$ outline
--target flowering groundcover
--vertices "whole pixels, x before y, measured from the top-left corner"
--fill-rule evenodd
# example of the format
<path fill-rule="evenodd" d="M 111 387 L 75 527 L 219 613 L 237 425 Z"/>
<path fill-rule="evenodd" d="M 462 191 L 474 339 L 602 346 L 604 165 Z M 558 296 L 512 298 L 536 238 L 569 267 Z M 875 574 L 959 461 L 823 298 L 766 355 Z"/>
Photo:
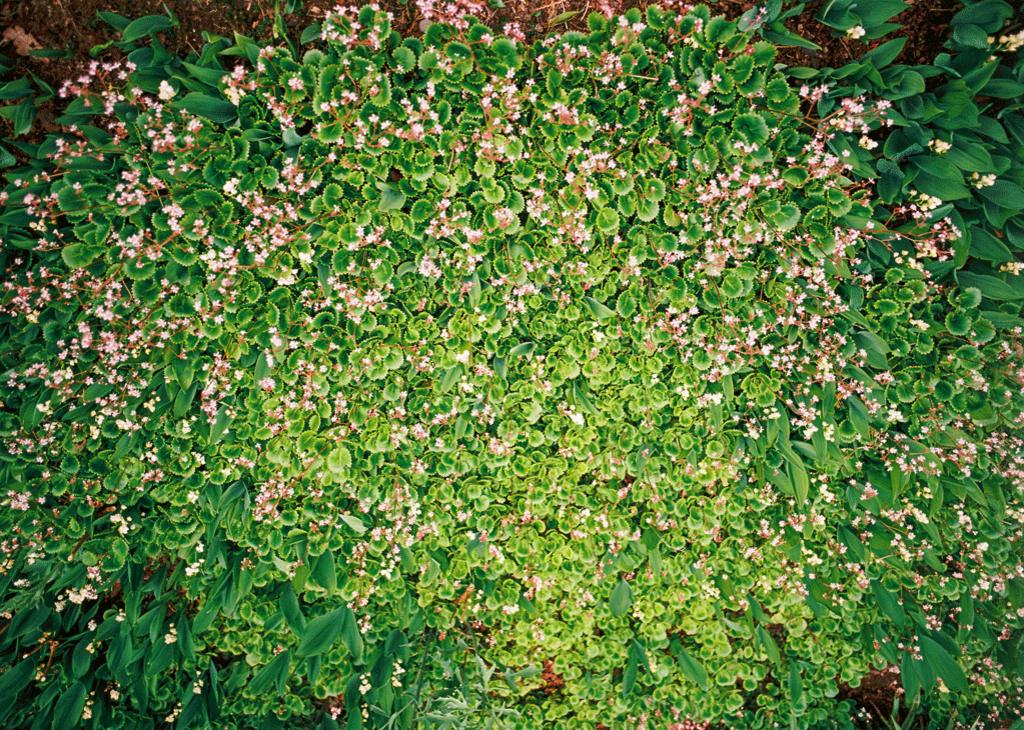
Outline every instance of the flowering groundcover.
<path fill-rule="evenodd" d="M 890 677 L 899 690 L 893 717 L 1009 726 L 1024 705 L 1022 322 L 1018 243 L 1007 232 L 1023 206 L 1019 162 L 945 135 L 925 144 L 933 167 L 896 182 L 861 173 L 873 149 L 912 118 L 904 106 L 854 95 L 828 102 L 825 87 L 793 85 L 750 18 L 730 23 L 701 6 L 684 13 L 653 8 L 529 45 L 472 22 L 430 25 L 422 38 L 400 38 L 383 11 L 338 9 L 304 35 L 302 48 L 217 38 L 185 63 L 154 41 L 65 85 L 64 130 L 37 146 L 29 163 L 9 171 L 0 209 L 3 534 L 0 717 L 8 727 L 555 727 L 559 728 L 846 727 L 873 721 L 847 697 L 868 675 Z M 970 181 L 989 223 L 981 254 L 963 249 L 965 217 L 947 201 L 976 195 L 938 171 L 960 155 L 982 160 Z M 144 18 L 124 30 L 138 40 L 159 24 Z"/>

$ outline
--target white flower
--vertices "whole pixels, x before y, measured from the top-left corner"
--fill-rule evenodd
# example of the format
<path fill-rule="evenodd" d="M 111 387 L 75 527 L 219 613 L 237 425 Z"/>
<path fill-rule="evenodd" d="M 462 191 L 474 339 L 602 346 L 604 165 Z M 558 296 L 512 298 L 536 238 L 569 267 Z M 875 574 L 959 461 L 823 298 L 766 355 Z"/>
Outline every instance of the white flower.
<path fill-rule="evenodd" d="M 1015 52 L 1024 46 L 1024 30 L 1011 35 L 1003 35 L 999 37 L 998 42 L 1006 52 Z M 992 44 L 995 39 L 991 35 L 988 39 L 989 44 Z"/>
<path fill-rule="evenodd" d="M 933 210 L 942 205 L 942 200 L 934 196 L 928 195 L 919 191 L 912 191 L 911 195 L 916 201 L 918 206 L 924 211 L 928 211 Z"/>
<path fill-rule="evenodd" d="M 860 39 L 866 35 L 866 31 L 863 26 L 857 25 L 847 30 L 846 33 L 847 36 L 853 39 Z"/>
<path fill-rule="evenodd" d="M 933 139 L 927 144 L 937 154 L 943 154 L 953 147 L 950 143 L 940 139 Z"/>
<path fill-rule="evenodd" d="M 977 189 L 980 189 L 992 186 L 996 181 L 996 174 L 991 174 L 981 175 L 978 173 L 972 173 L 971 178 L 972 182 Z"/>
<path fill-rule="evenodd" d="M 170 101 L 176 94 L 175 88 L 166 80 L 161 80 L 159 87 L 158 96 L 161 101 Z"/>
<path fill-rule="evenodd" d="M 872 139 L 866 135 L 862 135 L 859 140 L 859 146 L 866 150 L 871 150 L 878 147 L 878 142 Z"/>

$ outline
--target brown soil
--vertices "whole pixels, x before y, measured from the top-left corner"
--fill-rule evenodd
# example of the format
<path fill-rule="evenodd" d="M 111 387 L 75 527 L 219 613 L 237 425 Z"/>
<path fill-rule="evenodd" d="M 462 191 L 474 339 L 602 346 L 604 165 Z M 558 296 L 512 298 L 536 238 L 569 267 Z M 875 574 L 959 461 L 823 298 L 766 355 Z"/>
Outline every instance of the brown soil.
<path fill-rule="evenodd" d="M 116 31 L 98 17 L 98 11 L 112 11 L 131 18 L 152 14 L 165 14 L 164 5 L 179 19 L 180 25 L 162 36 L 171 51 L 181 54 L 199 50 L 203 44 L 203 31 L 231 36 L 233 32 L 261 36 L 270 35 L 274 17 L 274 0 L 165 0 L 99 0 L 13 0 L 0 5 L 0 28 L 15 29 L 33 39 L 42 48 L 67 51 L 67 58 L 16 57 L 16 50 L 11 43 L 0 44 L 0 51 L 18 62 L 20 69 L 31 72 L 56 87 L 65 79 L 73 77 L 82 66 L 90 61 L 90 49 L 116 37 Z M 315 3 L 308 3 L 308 14 L 314 12 Z"/>
<path fill-rule="evenodd" d="M 900 684 L 900 676 L 898 667 L 893 666 L 882 670 L 873 670 L 864 677 L 858 687 L 854 688 L 847 685 L 841 685 L 837 700 L 851 699 L 860 708 L 868 712 L 873 726 L 877 723 L 879 726 L 891 717 Z"/>
<path fill-rule="evenodd" d="M 542 684 L 541 690 L 545 695 L 550 696 L 560 692 L 565 687 L 565 681 L 563 677 L 554 670 L 554 663 L 552 659 L 548 659 L 543 662 Z"/>

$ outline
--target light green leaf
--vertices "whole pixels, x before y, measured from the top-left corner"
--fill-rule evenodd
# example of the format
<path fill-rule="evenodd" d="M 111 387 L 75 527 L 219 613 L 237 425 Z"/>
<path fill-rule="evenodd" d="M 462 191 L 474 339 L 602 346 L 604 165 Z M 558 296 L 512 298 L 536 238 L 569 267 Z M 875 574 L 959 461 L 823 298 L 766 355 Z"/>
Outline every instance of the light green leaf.
<path fill-rule="evenodd" d="M 616 316 L 614 310 L 608 307 L 594 298 L 589 296 L 585 298 L 588 306 L 594 317 L 600 321 L 602 321 Z"/>
<path fill-rule="evenodd" d="M 329 471 L 336 476 L 344 475 L 352 465 L 351 455 L 348 449 L 344 445 L 338 444 L 327 456 L 326 463 Z"/>
<path fill-rule="evenodd" d="M 708 674 L 703 665 L 687 652 L 685 648 L 679 647 L 676 656 L 677 661 L 685 676 L 697 683 L 703 689 L 708 689 Z"/>
<path fill-rule="evenodd" d="M 405 204 L 406 200 L 406 195 L 396 188 L 388 184 L 380 183 L 377 188 L 381 191 L 380 201 L 378 206 L 381 211 L 401 210 Z"/>

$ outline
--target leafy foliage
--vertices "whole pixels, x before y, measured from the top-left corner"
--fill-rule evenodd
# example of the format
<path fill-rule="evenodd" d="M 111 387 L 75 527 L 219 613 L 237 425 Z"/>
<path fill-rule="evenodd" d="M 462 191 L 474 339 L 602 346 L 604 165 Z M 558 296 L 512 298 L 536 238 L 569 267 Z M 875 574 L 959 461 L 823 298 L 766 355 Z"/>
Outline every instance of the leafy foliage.
<path fill-rule="evenodd" d="M 0 474 L 8 486 L 1 599 L 9 622 L 0 637 L 2 717 L 9 726 L 413 727 L 769 726 L 852 726 L 852 704 L 836 695 L 880 668 L 899 676 L 907 702 L 937 718 L 1011 720 L 1022 705 L 1022 473 L 1020 218 L 1019 64 L 960 49 L 931 70 L 890 66 L 894 46 L 795 92 L 758 29 L 781 33 L 782 8 L 729 23 L 701 6 L 684 15 L 652 8 L 526 47 L 473 22 L 430 25 L 422 39 L 399 37 L 384 12 L 337 10 L 303 35 L 306 48 L 215 38 L 187 62 L 170 56 L 157 39 L 65 86 L 64 132 L 25 149 L 31 165 L 9 172 L 0 215 L 0 356 L 4 369 Z M 1010 16 L 987 0 L 957 21 L 995 34 Z M 173 22 L 153 16 L 121 23 L 124 46 Z"/>

